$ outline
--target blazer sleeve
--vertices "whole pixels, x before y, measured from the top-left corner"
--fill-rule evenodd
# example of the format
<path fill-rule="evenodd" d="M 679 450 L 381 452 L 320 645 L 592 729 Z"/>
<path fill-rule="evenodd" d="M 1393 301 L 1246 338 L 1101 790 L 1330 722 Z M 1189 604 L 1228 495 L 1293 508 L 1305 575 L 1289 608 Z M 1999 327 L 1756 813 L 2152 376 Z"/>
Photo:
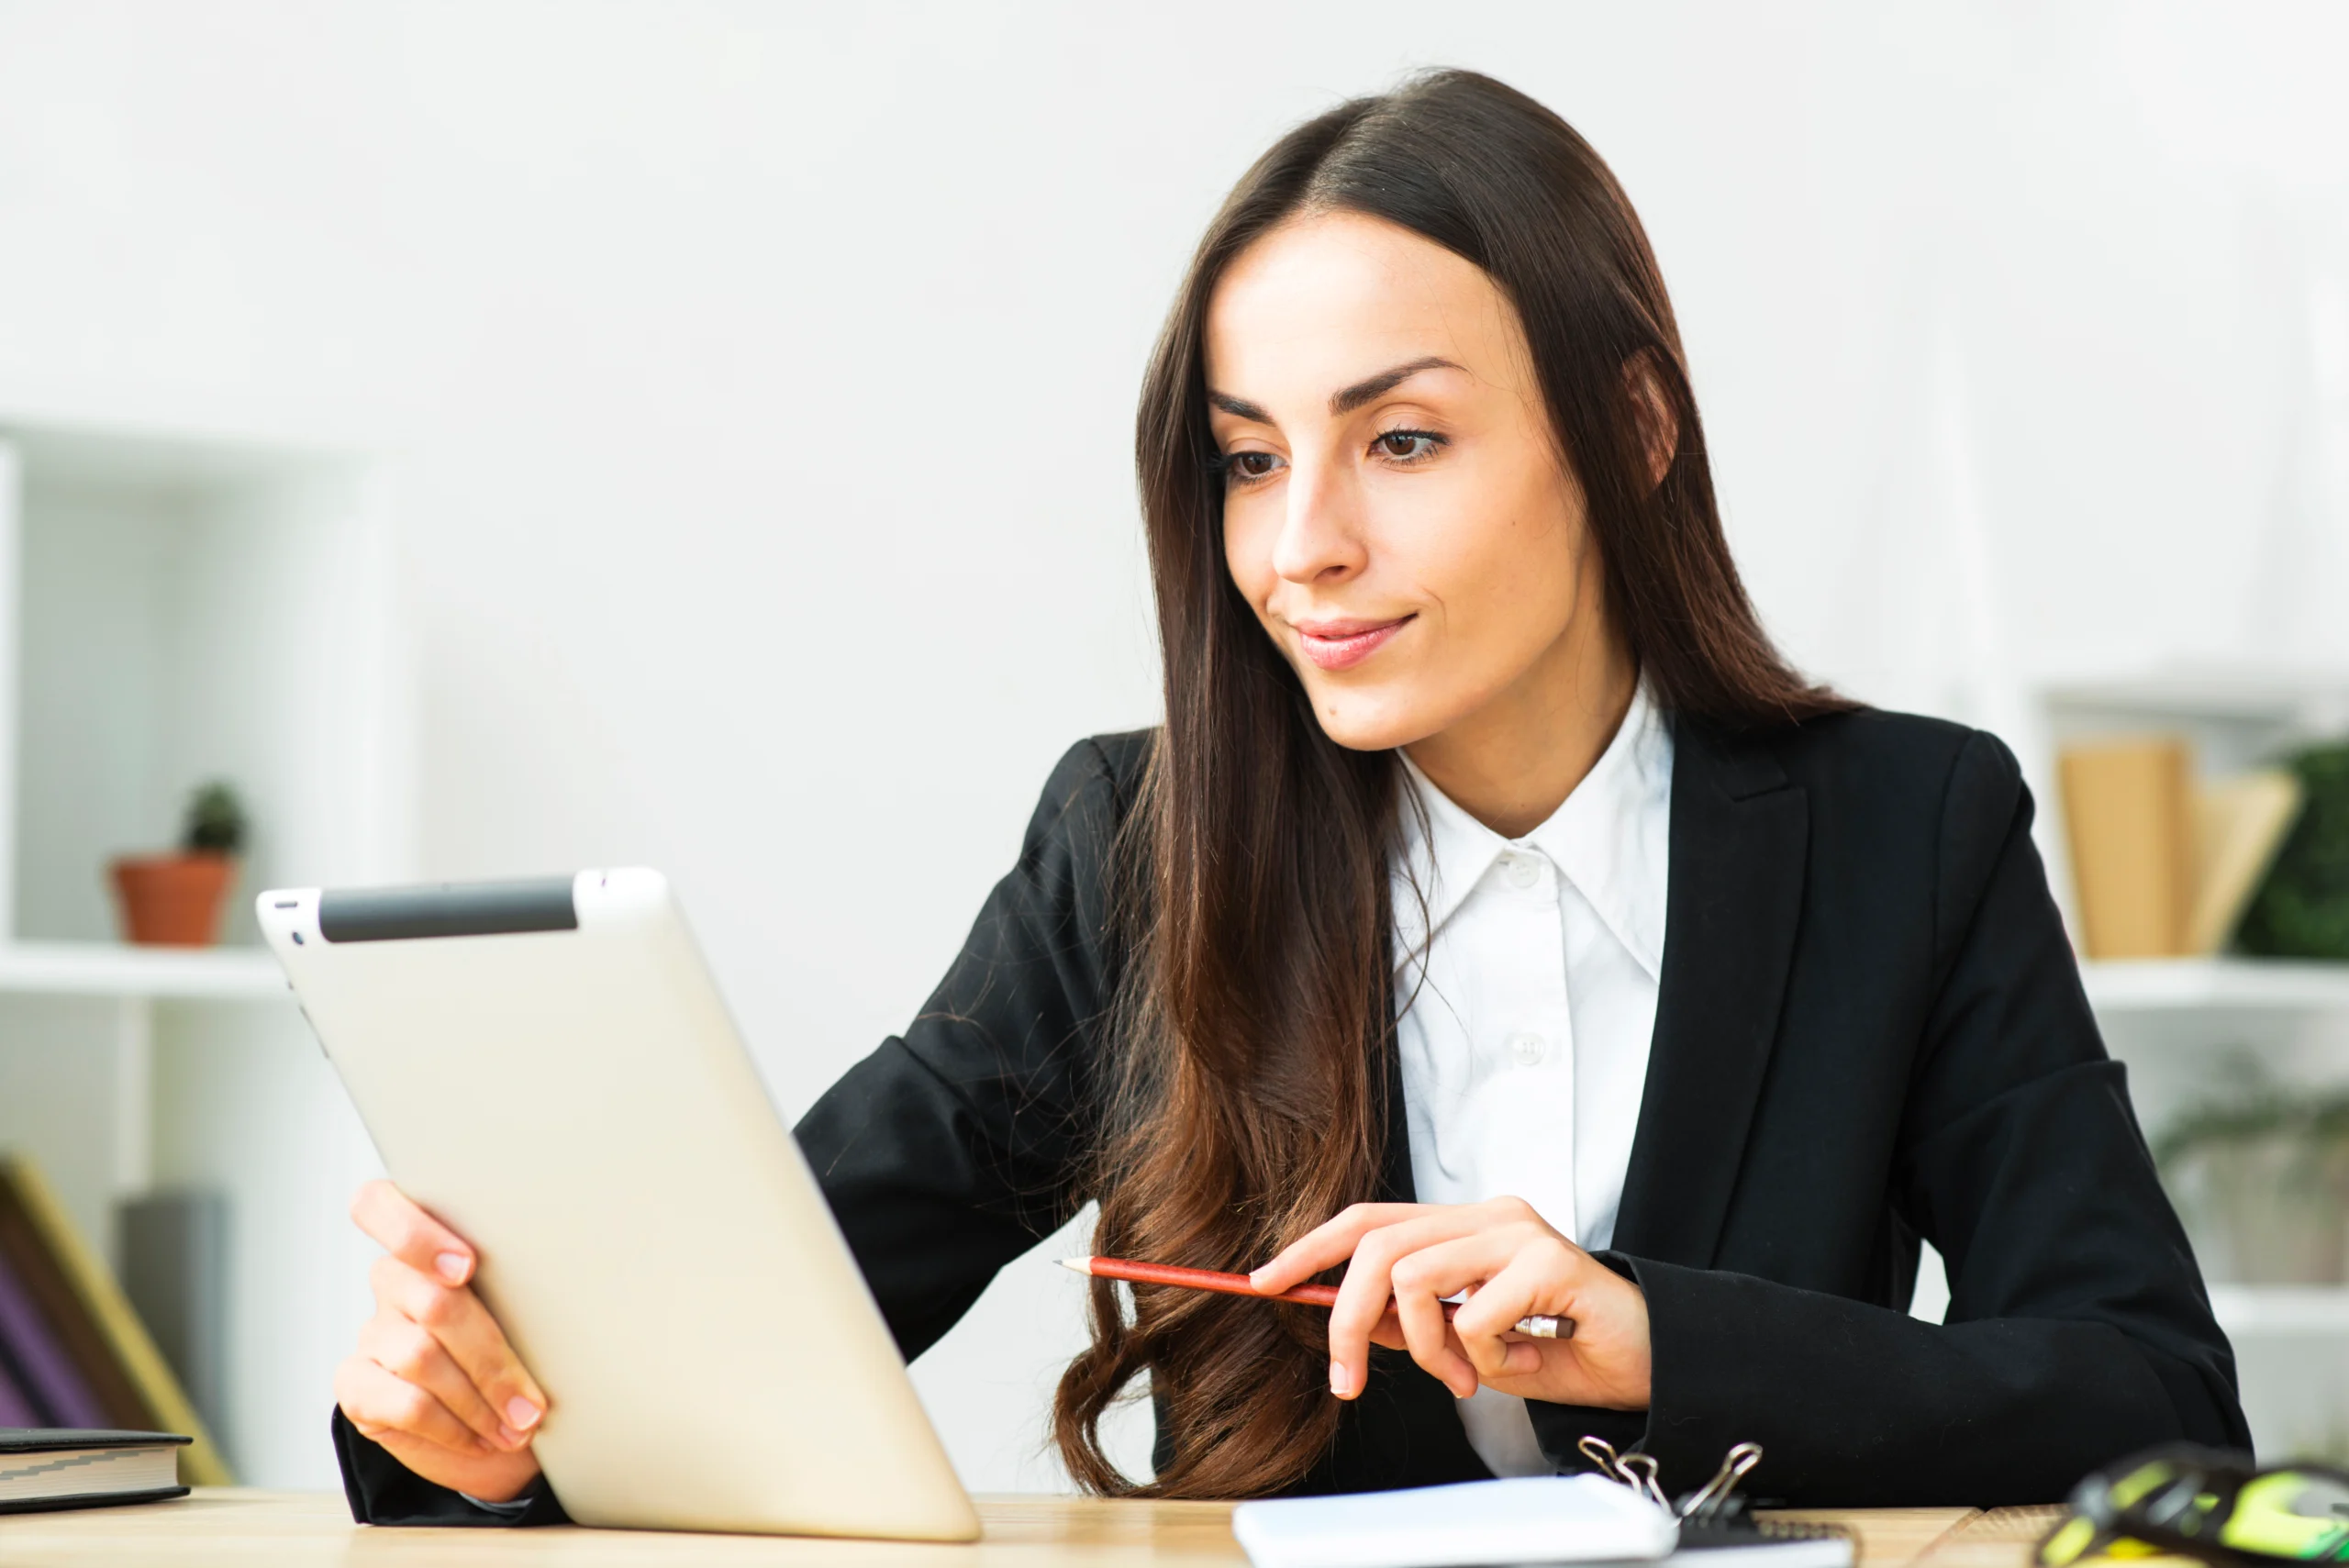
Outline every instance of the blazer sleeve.
<path fill-rule="evenodd" d="M 1018 864 L 991 893 L 961 954 L 912 1025 L 849 1071 L 800 1121 L 796 1133 L 902 1352 L 910 1362 L 952 1328 L 1002 1266 L 1066 1221 L 1078 1209 L 1093 1073 L 1119 980 L 1111 913 L 1112 856 L 1122 815 L 1118 775 L 1101 742 L 1084 742 L 1057 767 L 1030 823 Z"/>
<path fill-rule="evenodd" d="M 805 1116 L 794 1130 L 902 1353 L 910 1361 L 952 1329 L 1002 1266 L 1066 1221 L 1077 1209 L 1091 1065 L 1118 983 L 1109 907 L 1110 864 L 1121 816 L 1120 781 L 1108 748 L 1136 740 L 1081 742 L 1055 768 L 1027 830 L 1018 862 L 990 893 L 959 956 L 911 1025 L 851 1069 Z M 366 1524 L 530 1524 L 564 1523 L 561 1503 L 541 1481 L 526 1497 L 529 1508 L 494 1511 L 415 1475 L 335 1412 L 332 1433 L 354 1519 Z"/>
<path fill-rule="evenodd" d="M 2165 1440 L 2248 1449 L 2229 1346 L 2214 1320 L 2186 1238 L 2160 1185 L 2129 1101 L 2122 1067 L 2108 1059 L 2029 833 L 2032 806 L 2011 754 L 1980 733 L 1966 741 L 1949 777 L 1940 833 L 1934 919 L 1937 984 L 1918 1053 L 1892 1176 L 1891 1207 L 1944 1256 L 1952 1291 L 1944 1325 L 1894 1309 L 1745 1275 L 1609 1256 L 1642 1285 L 1650 1313 L 1653 1369 L 1644 1441 L 1668 1477 L 1702 1479 L 1734 1441 L 1755 1440 L 1767 1450 L 1763 1491 L 1795 1503 L 1893 1506 L 1964 1500 L 1982 1506 L 2054 1502 L 2090 1467 Z M 1545 1451 L 1569 1463 L 1583 1412 L 1552 1406 L 1534 1412 Z"/>

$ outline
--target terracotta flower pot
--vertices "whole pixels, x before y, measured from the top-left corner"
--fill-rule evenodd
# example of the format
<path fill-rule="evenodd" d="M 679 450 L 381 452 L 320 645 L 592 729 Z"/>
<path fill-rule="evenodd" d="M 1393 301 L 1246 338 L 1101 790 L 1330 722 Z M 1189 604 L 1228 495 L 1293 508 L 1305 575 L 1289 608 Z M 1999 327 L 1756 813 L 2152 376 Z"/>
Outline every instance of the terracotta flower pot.
<path fill-rule="evenodd" d="M 123 920 L 130 941 L 141 944 L 200 947 L 211 945 L 217 937 L 224 898 L 236 874 L 236 861 L 224 855 L 197 852 L 118 858 L 109 867 Z"/>

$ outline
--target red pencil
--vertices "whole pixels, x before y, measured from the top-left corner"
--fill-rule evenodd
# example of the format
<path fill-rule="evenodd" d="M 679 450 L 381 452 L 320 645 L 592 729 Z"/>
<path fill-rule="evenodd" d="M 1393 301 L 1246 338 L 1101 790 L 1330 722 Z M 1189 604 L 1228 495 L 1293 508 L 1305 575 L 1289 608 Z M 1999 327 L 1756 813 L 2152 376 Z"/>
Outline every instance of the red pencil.
<path fill-rule="evenodd" d="M 1094 1277 L 1259 1297 L 1246 1274 L 1102 1257 L 1082 1257 L 1059 1260 L 1063 1267 Z M 1522 1318 L 1513 1325 L 1514 1331 L 1528 1338 L 1563 1340 L 1574 1337 L 1574 1319 L 1538 1314 Z M 1275 1297 L 1263 1297 L 1326 1307 L 1336 1305 L 1338 1287 L 1306 1284 Z M 1452 1318 L 1459 1304 L 1442 1302 L 1446 1321 Z"/>

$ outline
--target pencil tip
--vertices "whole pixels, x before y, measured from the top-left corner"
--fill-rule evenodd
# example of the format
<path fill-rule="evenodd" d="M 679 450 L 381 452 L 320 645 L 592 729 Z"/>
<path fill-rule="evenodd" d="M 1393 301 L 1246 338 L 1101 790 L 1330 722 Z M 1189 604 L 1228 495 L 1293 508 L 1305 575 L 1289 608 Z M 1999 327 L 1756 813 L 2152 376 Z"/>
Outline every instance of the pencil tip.
<path fill-rule="evenodd" d="M 1090 1275 L 1093 1259 L 1089 1256 L 1074 1258 L 1064 1258 L 1058 1261 L 1061 1266 L 1079 1273 Z"/>

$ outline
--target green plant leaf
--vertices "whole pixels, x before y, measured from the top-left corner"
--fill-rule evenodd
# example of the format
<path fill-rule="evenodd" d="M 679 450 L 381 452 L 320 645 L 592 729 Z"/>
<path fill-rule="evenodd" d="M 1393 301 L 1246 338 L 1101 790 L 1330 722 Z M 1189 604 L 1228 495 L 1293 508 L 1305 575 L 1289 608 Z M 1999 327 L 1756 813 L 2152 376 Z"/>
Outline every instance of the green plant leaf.
<path fill-rule="evenodd" d="M 2305 789 L 2305 806 L 2237 928 L 2235 945 L 2244 952 L 2262 956 L 2349 960 L 2349 743 L 2337 742 L 2304 749 L 2287 761 Z"/>
<path fill-rule="evenodd" d="M 181 841 L 183 850 L 190 852 L 231 855 L 239 854 L 247 843 L 250 823 L 241 802 L 232 786 L 221 780 L 205 783 L 192 793 L 186 810 Z"/>

